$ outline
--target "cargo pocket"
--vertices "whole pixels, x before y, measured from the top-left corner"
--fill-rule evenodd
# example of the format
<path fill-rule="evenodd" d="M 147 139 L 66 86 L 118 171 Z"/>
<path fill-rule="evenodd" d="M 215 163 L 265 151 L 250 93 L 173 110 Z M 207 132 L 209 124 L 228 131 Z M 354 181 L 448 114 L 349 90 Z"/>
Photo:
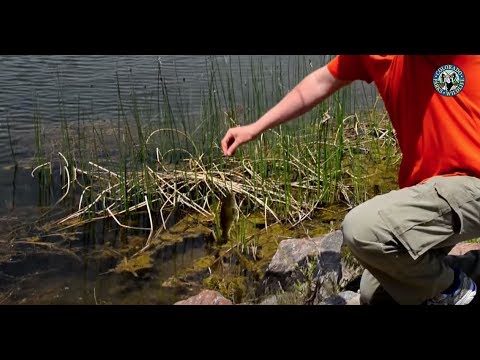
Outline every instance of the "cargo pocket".
<path fill-rule="evenodd" d="M 453 228 L 456 235 L 456 242 L 463 241 L 478 236 L 477 226 L 472 223 L 479 223 L 475 215 L 478 211 L 478 203 L 480 199 L 480 180 L 477 178 L 464 176 L 448 181 L 441 179 L 434 184 L 439 197 L 449 204 L 453 215 Z"/>
<path fill-rule="evenodd" d="M 393 234 L 409 253 L 413 259 L 416 259 L 428 250 L 446 240 L 456 232 L 461 232 L 463 229 L 463 222 L 461 217 L 461 213 L 458 209 L 458 203 L 453 201 L 447 190 L 435 183 L 422 184 L 423 190 L 412 196 L 407 196 L 400 198 L 388 208 L 379 210 L 379 215 Z"/>
<path fill-rule="evenodd" d="M 445 201 L 449 206 L 452 212 L 452 223 L 451 225 L 454 233 L 459 234 L 463 234 L 464 230 L 462 213 L 461 212 L 458 204 L 463 204 L 466 202 L 473 200 L 473 198 L 465 193 L 464 192 L 465 197 L 461 196 L 461 192 L 456 193 L 456 198 L 460 197 L 460 201 L 452 197 L 451 192 L 447 188 L 443 187 L 439 184 L 435 184 L 435 188 L 437 193 L 439 197 Z"/>

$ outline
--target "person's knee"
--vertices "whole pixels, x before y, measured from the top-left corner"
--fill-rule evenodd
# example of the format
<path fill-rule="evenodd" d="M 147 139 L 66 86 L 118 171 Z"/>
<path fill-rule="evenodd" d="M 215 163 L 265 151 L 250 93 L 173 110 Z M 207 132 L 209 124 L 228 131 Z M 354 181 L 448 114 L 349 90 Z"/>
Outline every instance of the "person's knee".
<path fill-rule="evenodd" d="M 344 219 L 342 223 L 342 229 L 344 242 L 353 253 L 354 255 L 358 256 L 365 252 L 375 251 L 379 236 L 378 232 L 379 228 L 380 220 L 377 212 L 370 210 L 368 206 L 364 206 L 360 205 L 349 212 Z"/>

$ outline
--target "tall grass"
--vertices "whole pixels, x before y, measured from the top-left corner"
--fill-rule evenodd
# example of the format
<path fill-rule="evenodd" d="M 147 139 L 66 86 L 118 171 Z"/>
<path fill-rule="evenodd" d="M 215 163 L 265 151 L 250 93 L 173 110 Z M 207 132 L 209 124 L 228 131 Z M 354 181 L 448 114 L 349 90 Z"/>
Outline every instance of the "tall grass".
<path fill-rule="evenodd" d="M 213 218 L 217 209 L 216 205 L 226 191 L 234 193 L 243 219 L 254 213 L 263 213 L 266 226 L 274 222 L 285 222 L 294 227 L 325 206 L 339 202 L 352 207 L 372 196 L 372 188 L 380 175 L 377 171 L 394 172 L 399 157 L 393 132 L 382 109 L 375 107 L 357 109 L 352 88 L 345 88 L 300 118 L 266 132 L 256 140 L 240 148 L 232 158 L 223 157 L 219 143 L 229 127 L 253 122 L 277 102 L 314 68 L 327 62 L 330 57 L 319 58 L 304 57 L 290 58 L 286 62 L 275 59 L 273 64 L 267 64 L 261 59 L 251 58 L 249 70 L 245 70 L 233 56 L 227 63 L 216 57 L 209 58 L 205 65 L 209 83 L 204 90 L 201 111 L 195 116 L 189 114 L 179 92 L 174 112 L 170 95 L 172 91 L 162 73 L 162 62 L 158 61 L 157 94 L 141 100 L 132 81 L 127 105 L 118 70 L 116 77 L 118 101 L 117 121 L 106 129 L 91 120 L 91 131 L 80 114 L 80 100 L 77 116 L 77 129 L 73 133 L 63 111 L 63 103 L 59 100 L 62 122 L 62 145 L 69 166 L 64 166 L 72 191 L 76 191 L 77 209 L 58 222 L 63 226 L 76 220 L 90 221 L 112 217 L 121 227 L 147 231 L 150 239 L 156 227 L 165 228 L 169 216 L 180 208 Z M 143 223 L 127 226 L 129 216 L 141 212 Z M 43 154 L 41 130 L 36 130 L 37 154 Z M 149 104 L 147 113 L 141 112 L 141 102 Z M 383 165 L 371 171 L 380 161 Z"/>

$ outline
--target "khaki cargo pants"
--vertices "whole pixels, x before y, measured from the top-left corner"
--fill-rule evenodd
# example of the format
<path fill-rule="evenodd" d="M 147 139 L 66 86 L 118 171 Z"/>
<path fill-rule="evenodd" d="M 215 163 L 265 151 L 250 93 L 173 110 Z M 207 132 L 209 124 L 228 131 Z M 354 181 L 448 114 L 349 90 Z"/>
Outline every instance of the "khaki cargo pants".
<path fill-rule="evenodd" d="M 371 304 L 385 296 L 400 304 L 420 304 L 438 294 L 450 286 L 453 281 L 453 266 L 459 267 L 480 286 L 480 252 L 475 251 L 456 257 L 446 255 L 456 243 L 473 238 L 480 237 L 480 179 L 467 176 L 452 176 L 448 177 L 435 177 L 422 184 L 390 192 L 376 197 L 352 209 L 345 218 L 342 227 L 345 242 L 353 254 L 366 269 L 362 277 L 360 288 L 361 302 L 365 304 Z"/>

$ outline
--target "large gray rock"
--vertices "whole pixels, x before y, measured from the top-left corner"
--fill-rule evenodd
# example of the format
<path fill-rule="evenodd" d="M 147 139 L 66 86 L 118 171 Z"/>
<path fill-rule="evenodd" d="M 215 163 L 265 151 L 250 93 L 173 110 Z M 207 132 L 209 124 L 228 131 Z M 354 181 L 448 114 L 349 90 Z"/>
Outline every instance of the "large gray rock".
<path fill-rule="evenodd" d="M 339 283 L 342 277 L 341 250 L 343 242 L 343 234 L 339 229 L 333 233 L 327 235 L 321 238 L 320 251 L 317 261 L 317 265 L 318 269 L 315 273 L 315 278 L 316 282 L 314 291 L 316 292 L 314 304 L 317 304 L 324 299 L 339 292 Z"/>
<path fill-rule="evenodd" d="M 267 269 L 264 284 L 267 290 L 286 289 L 299 282 L 309 282 L 312 288 L 311 290 L 316 292 L 316 298 L 321 299 L 334 293 L 342 275 L 341 264 L 341 248 L 343 241 L 342 231 L 338 230 L 334 232 L 317 238 L 307 239 L 289 239 L 281 242 Z"/>
<path fill-rule="evenodd" d="M 352 291 L 344 291 L 336 295 L 328 298 L 319 304 L 324 305 L 360 305 L 360 294 Z"/>
<path fill-rule="evenodd" d="M 194 296 L 182 301 L 177 302 L 173 305 L 232 305 L 232 302 L 221 295 L 219 292 L 211 290 L 205 290 L 200 293 Z"/>
<path fill-rule="evenodd" d="M 359 287 L 360 279 L 363 273 L 364 269 L 358 262 L 354 256 L 350 252 L 348 248 L 344 246 L 342 249 L 342 257 L 341 261 L 342 271 L 342 276 L 339 285 L 341 289 L 357 291 Z"/>
<path fill-rule="evenodd" d="M 276 275 L 280 277 L 284 275 L 290 275 L 290 273 L 297 269 L 298 265 L 309 257 L 314 257 L 319 255 L 319 247 L 318 240 L 314 239 L 289 239 L 281 242 L 267 269 L 267 274 Z"/>

